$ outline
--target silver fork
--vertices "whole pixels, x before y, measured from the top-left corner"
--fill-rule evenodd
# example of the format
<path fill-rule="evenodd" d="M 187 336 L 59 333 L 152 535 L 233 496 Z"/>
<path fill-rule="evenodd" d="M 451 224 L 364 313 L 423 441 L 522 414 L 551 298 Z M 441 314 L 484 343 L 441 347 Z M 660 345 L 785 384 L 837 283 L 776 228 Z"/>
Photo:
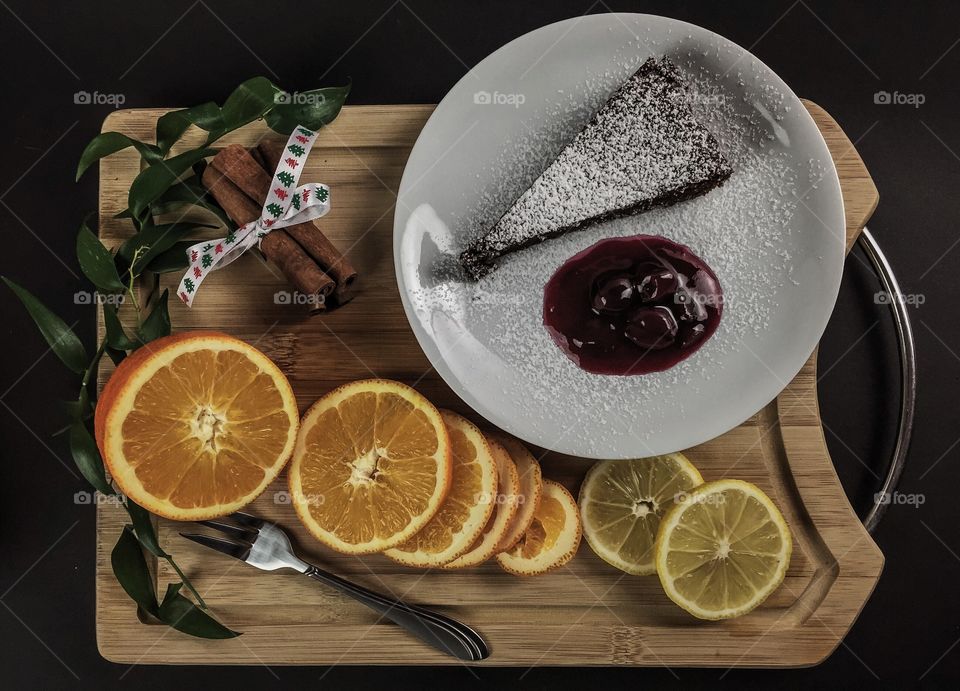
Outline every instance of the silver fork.
<path fill-rule="evenodd" d="M 180 533 L 183 537 L 267 571 L 289 568 L 330 586 L 364 604 L 437 649 L 462 660 L 478 661 L 489 657 L 489 650 L 481 636 L 468 626 L 441 614 L 385 596 L 352 583 L 304 561 L 297 556 L 285 531 L 277 525 L 248 514 L 237 512 L 225 517 L 234 523 L 210 520 L 197 522 L 232 537 L 232 540 L 194 533 Z"/>

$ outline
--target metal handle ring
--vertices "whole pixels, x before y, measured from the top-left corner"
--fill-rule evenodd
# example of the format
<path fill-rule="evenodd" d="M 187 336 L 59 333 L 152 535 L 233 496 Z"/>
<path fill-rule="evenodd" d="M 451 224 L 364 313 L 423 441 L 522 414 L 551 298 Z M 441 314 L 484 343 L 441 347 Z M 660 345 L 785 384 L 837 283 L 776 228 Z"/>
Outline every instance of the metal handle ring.
<path fill-rule="evenodd" d="M 901 298 L 900 287 L 889 262 L 869 230 L 864 227 L 857 241 L 869 259 L 885 291 L 890 297 L 889 302 L 897 333 L 901 380 L 901 401 L 896 442 L 883 484 L 876 495 L 872 506 L 863 519 L 863 523 L 868 532 L 873 533 L 889 505 L 892 494 L 896 489 L 904 467 L 912 434 L 916 395 L 916 366 L 915 343 L 905 300 Z"/>

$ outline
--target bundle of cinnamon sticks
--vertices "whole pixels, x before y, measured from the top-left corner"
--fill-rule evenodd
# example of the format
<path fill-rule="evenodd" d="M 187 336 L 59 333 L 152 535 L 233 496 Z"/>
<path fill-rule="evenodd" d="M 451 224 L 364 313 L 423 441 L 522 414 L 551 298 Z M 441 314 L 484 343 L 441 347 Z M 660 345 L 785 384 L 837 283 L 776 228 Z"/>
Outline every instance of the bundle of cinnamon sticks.
<path fill-rule="evenodd" d="M 311 314 L 316 314 L 336 305 L 342 305 L 353 297 L 357 276 L 356 270 L 322 232 L 314 220 L 272 231 L 262 238 L 260 248 L 266 258 L 275 264 L 298 292 L 305 296 Z M 255 221 L 260 215 L 272 181 L 272 175 L 282 157 L 284 145 L 280 140 L 262 141 L 256 148 L 248 150 L 239 145 L 227 146 L 215 156 L 202 174 L 202 182 L 230 218 L 239 226 Z"/>

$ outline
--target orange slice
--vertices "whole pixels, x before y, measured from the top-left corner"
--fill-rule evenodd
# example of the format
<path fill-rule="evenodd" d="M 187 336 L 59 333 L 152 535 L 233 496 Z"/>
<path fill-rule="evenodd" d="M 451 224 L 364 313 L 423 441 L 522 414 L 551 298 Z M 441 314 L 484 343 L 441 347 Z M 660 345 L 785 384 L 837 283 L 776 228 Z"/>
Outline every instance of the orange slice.
<path fill-rule="evenodd" d="M 124 494 L 153 513 L 177 520 L 196 520 L 226 515 L 253 501 L 277 475 L 291 455 L 298 430 L 298 410 L 291 387 L 280 369 L 257 349 L 234 337 L 216 332 L 188 332 L 151 341 L 122 362 L 111 377 L 99 401 L 95 418 L 95 433 L 107 469 Z"/>
<path fill-rule="evenodd" d="M 497 467 L 498 484 L 496 496 L 489 499 L 495 503 L 494 510 L 481 535 L 468 551 L 442 567 L 444 568 L 465 568 L 478 565 L 488 560 L 498 551 L 498 546 L 509 527 L 520 506 L 521 499 L 519 474 L 510 456 L 504 447 L 488 437 L 487 440 L 490 445 Z"/>
<path fill-rule="evenodd" d="M 558 483 L 546 479 L 543 484 L 543 491 L 539 505 L 530 526 L 516 545 L 511 550 L 497 554 L 497 561 L 504 570 L 519 576 L 538 575 L 566 564 L 576 553 L 581 537 L 581 525 L 576 502 L 568 490 Z"/>
<path fill-rule="evenodd" d="M 518 471 L 520 482 L 520 497 L 518 509 L 507 530 L 497 546 L 496 552 L 508 551 L 521 539 L 532 521 L 540 501 L 543 481 L 540 465 L 526 447 L 514 438 L 503 435 L 496 435 L 492 438 L 499 442 L 508 452 Z"/>
<path fill-rule="evenodd" d="M 488 500 L 497 492 L 497 468 L 490 446 L 480 431 L 466 419 L 449 411 L 442 411 L 442 416 L 450 435 L 453 464 L 452 481 L 449 493 L 436 514 L 428 524 L 408 541 L 384 552 L 387 557 L 405 565 L 421 567 L 439 566 L 453 560 L 468 550 L 481 534 L 495 507 L 495 503 Z"/>
<path fill-rule="evenodd" d="M 337 551 L 355 554 L 378 552 L 406 541 L 430 521 L 446 496 L 451 480 L 450 440 L 444 422 L 436 408 L 414 389 L 398 382 L 378 379 L 356 381 L 333 390 L 314 403 L 303 418 L 289 474 L 291 498 L 300 520 L 318 540 Z"/>

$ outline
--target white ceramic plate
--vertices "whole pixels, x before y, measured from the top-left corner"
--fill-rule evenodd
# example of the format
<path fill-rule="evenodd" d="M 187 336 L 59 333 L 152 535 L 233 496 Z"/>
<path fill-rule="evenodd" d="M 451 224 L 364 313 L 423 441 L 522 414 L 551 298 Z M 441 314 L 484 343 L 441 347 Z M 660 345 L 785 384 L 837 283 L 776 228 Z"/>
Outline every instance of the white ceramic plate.
<path fill-rule="evenodd" d="M 543 447 L 589 458 L 626 458 L 671 452 L 694 446 L 734 428 L 771 401 L 798 372 L 821 337 L 836 300 L 844 257 L 844 214 L 838 178 L 823 138 L 795 94 L 766 66 L 742 48 L 705 29 L 667 18 L 635 14 L 603 14 L 568 20 L 538 29 L 509 43 L 482 61 L 452 88 L 426 124 L 410 156 L 401 182 L 394 224 L 394 256 L 399 288 L 410 324 L 432 364 L 451 387 L 482 416 L 517 437 Z M 691 103 L 702 122 L 717 136 L 735 171 L 724 187 L 677 206 L 610 222 L 513 254 L 477 284 L 451 278 L 450 264 L 471 239 L 494 223 L 599 106 L 648 56 L 671 56 L 691 83 Z M 664 373 L 628 377 L 594 376 L 579 369 L 555 346 L 541 324 L 542 285 L 563 261 L 602 237 L 657 233 L 688 245 L 714 269 L 725 291 L 724 315 L 717 333 L 692 357 Z"/>

